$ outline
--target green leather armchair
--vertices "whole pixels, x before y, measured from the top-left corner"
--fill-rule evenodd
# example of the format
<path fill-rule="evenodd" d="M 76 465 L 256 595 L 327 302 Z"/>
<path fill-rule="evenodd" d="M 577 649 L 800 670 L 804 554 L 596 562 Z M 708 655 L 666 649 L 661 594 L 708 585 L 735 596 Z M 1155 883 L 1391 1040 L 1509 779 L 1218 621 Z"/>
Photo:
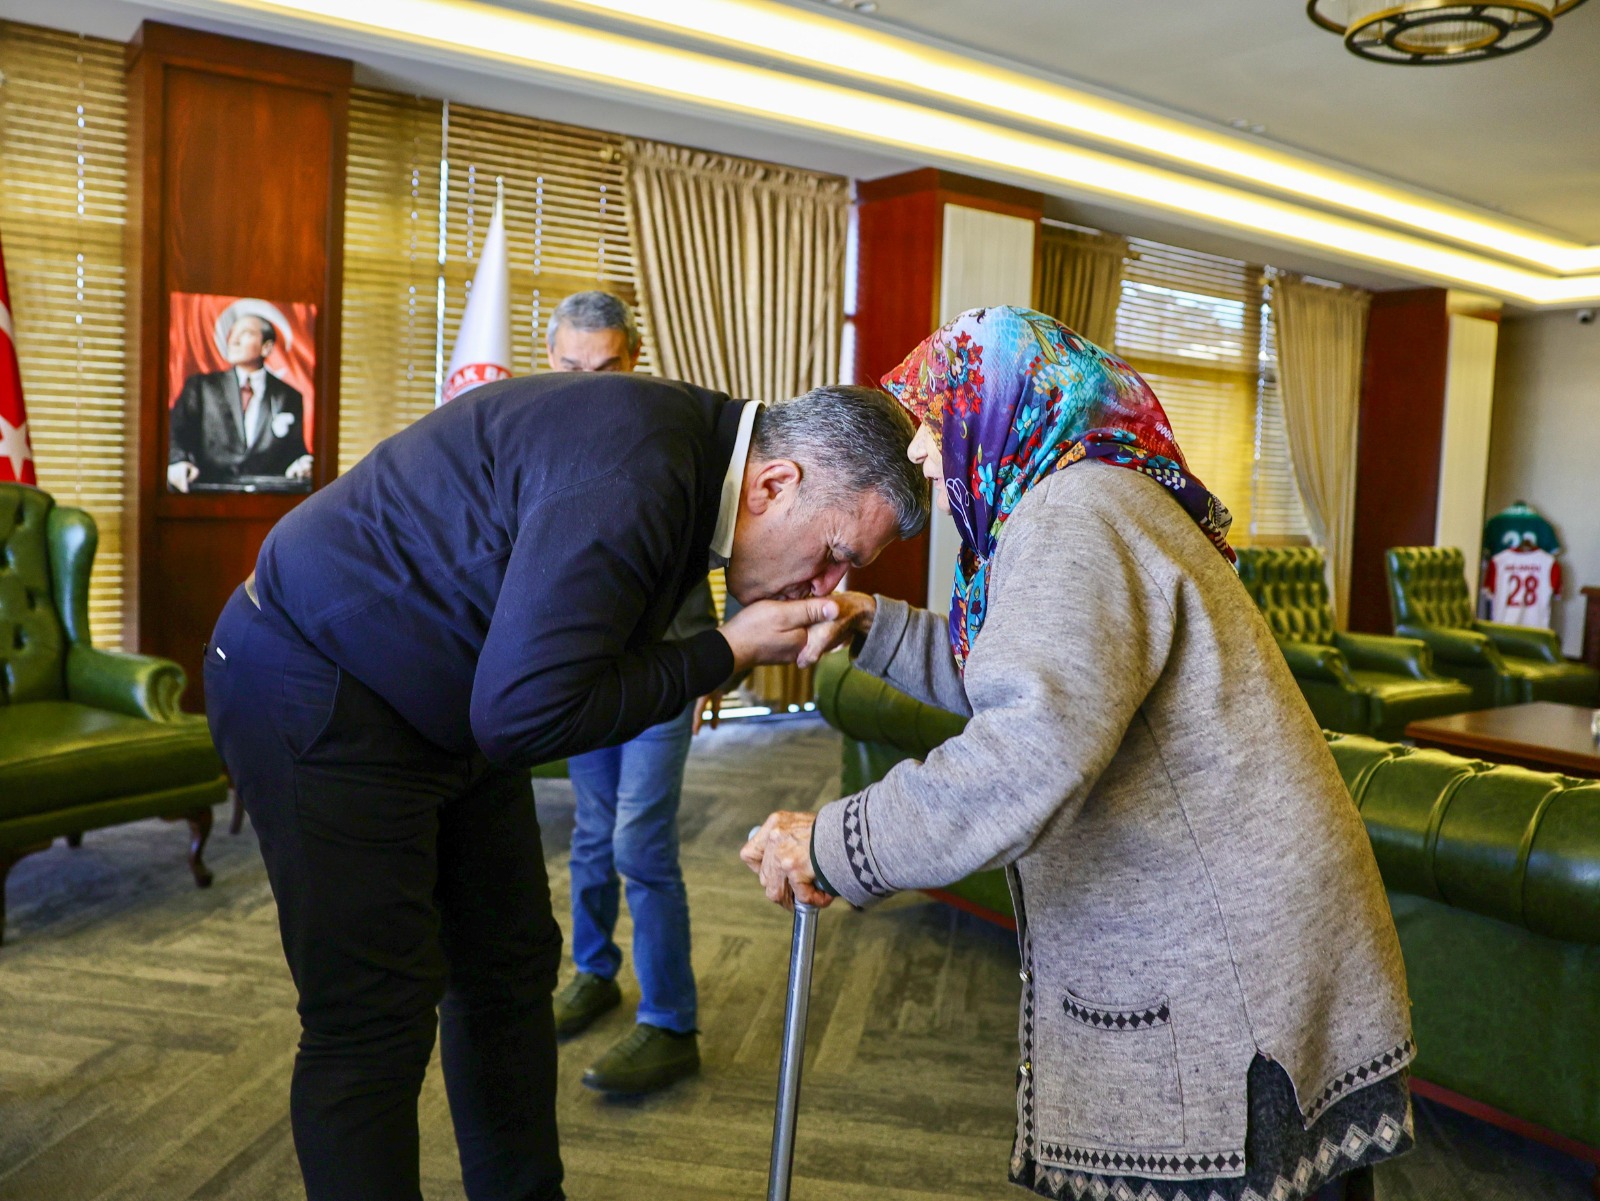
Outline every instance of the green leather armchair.
<path fill-rule="evenodd" d="M 1428 647 L 1416 639 L 1336 632 L 1325 579 L 1323 552 L 1311 547 L 1241 548 L 1238 565 L 1240 578 L 1267 621 L 1317 721 L 1326 729 L 1398 739 L 1409 721 L 1471 709 L 1471 690 L 1432 671 Z"/>
<path fill-rule="evenodd" d="M 189 864 L 198 886 L 212 882 L 201 856 L 212 818 L 211 806 L 225 798 L 229 787 L 204 719 L 179 712 L 186 677 L 176 663 L 151 657 L 98 650 L 90 642 L 87 587 L 98 538 L 93 519 L 80 510 L 56 506 L 49 494 L 32 487 L 0 483 L 0 936 L 3 940 L 5 879 L 12 865 L 24 855 L 45 849 L 60 835 L 76 846 L 85 831 L 151 816 L 189 822 Z"/>
<path fill-rule="evenodd" d="M 1463 553 L 1455 547 L 1397 547 L 1386 551 L 1386 567 L 1392 614 L 1397 633 L 1427 642 L 1439 672 L 1464 682 L 1471 689 L 1474 709 L 1537 701 L 1551 701 L 1593 706 L 1600 702 L 1600 673 L 1586 666 L 1565 661 L 1554 631 L 1477 620 L 1466 579 Z"/>
<path fill-rule="evenodd" d="M 1365 823 L 1386 887 L 1402 945 L 1419 1051 L 1413 1087 L 1450 1105 L 1469 1099 L 1593 1147 L 1600 1147 L 1600 782 L 1483 763 L 1358 736 L 1329 734 L 1333 756 Z M 963 718 L 914 700 L 853 665 L 843 651 L 824 657 L 817 671 L 819 709 L 842 734 L 842 792 L 847 795 L 868 787 L 903 759 L 918 758 L 965 726 Z M 1003 871 L 980 872 L 932 895 L 1009 926 L 1013 911 Z"/>

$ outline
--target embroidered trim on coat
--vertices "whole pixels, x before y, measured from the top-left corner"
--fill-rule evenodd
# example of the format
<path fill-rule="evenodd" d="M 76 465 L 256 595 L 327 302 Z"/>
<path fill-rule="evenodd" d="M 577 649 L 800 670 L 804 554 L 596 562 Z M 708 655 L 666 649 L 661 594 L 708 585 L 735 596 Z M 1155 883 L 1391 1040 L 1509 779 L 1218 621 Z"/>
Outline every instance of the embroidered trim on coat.
<path fill-rule="evenodd" d="M 1337 1143 L 1328 1138 L 1321 1139 L 1313 1156 L 1300 1156 L 1291 1177 L 1278 1175 L 1265 1194 L 1246 1186 L 1237 1201 L 1294 1201 L 1309 1197 L 1338 1172 L 1383 1159 L 1394 1152 L 1407 1138 L 1414 1138 L 1413 1120 L 1409 1108 L 1402 1118 L 1386 1113 L 1381 1115 L 1370 1131 L 1352 1122 Z M 1086 1195 L 1096 1201 L 1197 1201 L 1220 1196 L 1206 1187 L 1191 1192 L 1176 1184 L 1178 1191 L 1165 1195 L 1146 1180 L 1138 1190 L 1119 1176 L 1075 1170 L 1025 1159 L 1013 1161 L 1010 1182 L 1058 1201 L 1081 1201 Z"/>
<path fill-rule="evenodd" d="M 1245 1170 L 1246 1162 L 1243 1148 L 1219 1152 L 1167 1154 L 1097 1150 L 1045 1143 L 1039 1146 L 1039 1158 L 1055 1164 L 1079 1167 L 1098 1174 L 1124 1173 L 1149 1178 L 1199 1178 L 1241 1175 Z"/>
<path fill-rule="evenodd" d="M 1102 1029 L 1128 1030 L 1170 1024 L 1170 1012 L 1168 1003 L 1164 998 L 1158 1005 L 1140 1010 L 1112 1010 L 1092 1006 L 1068 994 L 1063 1003 L 1067 1015 L 1085 1024 Z"/>
<path fill-rule="evenodd" d="M 875 897 L 888 897 L 894 890 L 886 885 L 874 869 L 867 846 L 867 836 L 862 797 L 858 795 L 847 802 L 843 819 L 846 850 L 852 871 L 857 881 L 866 892 Z"/>
<path fill-rule="evenodd" d="M 1020 1037 L 1023 1060 L 1028 1066 L 1028 1071 L 1018 1070 L 1019 1110 L 1019 1130 L 1012 1163 L 1014 1173 L 1024 1161 L 1031 1161 L 1035 1136 L 1033 1079 L 1031 1066 L 1035 1012 L 1034 961 L 1030 926 L 1027 921 L 1020 875 L 1013 865 L 1005 869 L 1013 898 L 1023 976 L 1022 1019 Z"/>
<path fill-rule="evenodd" d="M 1345 1094 L 1390 1075 L 1410 1062 L 1415 1056 L 1415 1043 L 1408 1037 L 1395 1047 L 1372 1059 L 1335 1077 L 1303 1113 L 1304 1127 L 1309 1128 L 1323 1111 Z"/>

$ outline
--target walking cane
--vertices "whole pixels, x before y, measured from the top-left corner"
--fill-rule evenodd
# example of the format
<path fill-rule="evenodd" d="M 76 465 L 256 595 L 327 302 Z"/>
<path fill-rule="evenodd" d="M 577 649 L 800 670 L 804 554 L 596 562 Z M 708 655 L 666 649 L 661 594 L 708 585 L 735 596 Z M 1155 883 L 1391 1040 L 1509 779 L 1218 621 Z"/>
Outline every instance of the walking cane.
<path fill-rule="evenodd" d="M 780 1062 L 779 1080 L 767 1201 L 789 1201 L 793 1162 L 794 1142 L 805 1040 L 818 908 L 795 899 L 787 1001 Z"/>
<path fill-rule="evenodd" d="M 818 908 L 795 898 L 789 975 L 767 1196 L 768 1201 L 789 1201 L 799 1094 L 805 1042 Z M 758 827 L 751 831 L 751 839 L 760 831 Z"/>

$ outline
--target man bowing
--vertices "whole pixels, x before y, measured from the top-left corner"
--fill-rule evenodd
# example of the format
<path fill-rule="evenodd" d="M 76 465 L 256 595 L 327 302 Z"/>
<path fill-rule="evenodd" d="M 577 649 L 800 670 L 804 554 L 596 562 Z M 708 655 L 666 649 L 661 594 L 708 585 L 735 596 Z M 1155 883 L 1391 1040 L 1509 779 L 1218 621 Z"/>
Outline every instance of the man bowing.
<path fill-rule="evenodd" d="M 419 1193 L 417 1101 L 436 1028 L 467 1194 L 474 1201 L 545 1201 L 563 1196 L 555 1116 L 556 1052 L 550 999 L 560 956 L 527 766 L 629 740 L 754 663 L 793 661 L 843 573 L 925 524 L 928 491 L 905 454 L 914 430 L 896 404 L 872 389 L 828 387 L 764 408 L 687 384 L 612 374 L 557 374 L 486 385 L 418 420 L 282 519 L 264 544 L 254 573 L 225 606 L 204 659 L 211 730 L 260 839 L 303 1026 L 291 1089 L 292 1127 L 309 1201 L 416 1201 Z M 712 564 L 726 564 L 729 590 L 748 606 L 724 626 L 664 642 L 671 617 Z"/>

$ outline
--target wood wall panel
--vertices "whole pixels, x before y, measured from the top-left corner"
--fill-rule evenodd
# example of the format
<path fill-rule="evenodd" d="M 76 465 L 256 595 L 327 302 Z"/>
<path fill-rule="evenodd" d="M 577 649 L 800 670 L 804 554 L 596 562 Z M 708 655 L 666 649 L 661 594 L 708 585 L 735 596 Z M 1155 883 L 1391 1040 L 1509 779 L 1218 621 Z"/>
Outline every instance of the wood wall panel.
<path fill-rule="evenodd" d="M 1396 545 L 1432 545 L 1436 528 L 1450 329 L 1445 289 L 1418 289 L 1374 294 L 1368 323 L 1359 422 L 1349 628 L 1359 632 L 1390 632 L 1392 627 L 1384 564 L 1385 550 Z"/>
<path fill-rule="evenodd" d="M 241 77 L 177 68 L 168 69 L 165 90 L 165 278 L 170 290 L 213 293 L 241 293 L 323 306 L 331 231 L 327 219 L 335 117 L 326 93 Z M 285 145 L 284 132 L 292 131 L 292 143 Z"/>
<path fill-rule="evenodd" d="M 870 184 L 863 184 L 857 210 L 856 381 L 873 385 L 900 363 L 912 347 L 935 328 L 941 235 L 941 205 L 935 187 L 926 186 L 911 192 L 893 192 L 881 199 L 870 199 Z M 850 573 L 850 588 L 897 597 L 924 606 L 929 552 L 926 532 L 914 539 L 889 545 L 873 564 Z M 918 176 L 937 176 L 932 171 L 911 173 Z"/>
<path fill-rule="evenodd" d="M 253 570 L 258 549 L 277 518 L 242 519 L 231 514 L 220 517 L 162 521 L 155 523 L 153 556 L 161 564 L 190 564 L 189 571 L 167 572 L 168 584 L 157 591 L 160 602 L 146 611 L 143 633 L 149 644 L 171 649 L 158 652 L 181 661 L 190 677 L 189 708 L 198 708 L 201 699 L 200 654 L 220 610 L 236 586 Z"/>
<path fill-rule="evenodd" d="M 131 333 L 139 352 L 135 513 L 141 535 L 128 590 L 140 650 L 178 660 L 190 677 L 186 708 L 202 707 L 200 653 L 219 610 L 250 569 L 272 524 L 304 497 L 287 495 L 169 495 L 165 479 L 171 382 L 167 377 L 169 295 L 175 291 L 246 296 L 316 305 L 314 485 L 329 483 L 336 469 L 344 184 L 351 63 L 147 21 L 129 45 L 130 297 L 136 297 Z"/>
<path fill-rule="evenodd" d="M 857 185 L 857 277 L 855 380 L 873 384 L 902 361 L 906 354 L 939 325 L 944 209 L 946 203 L 1038 221 L 1042 211 L 1042 196 L 1021 189 L 926 168 Z M 892 544 L 870 567 L 850 573 L 849 587 L 927 605 L 928 596 L 929 539 L 926 533 L 913 540 Z"/>

